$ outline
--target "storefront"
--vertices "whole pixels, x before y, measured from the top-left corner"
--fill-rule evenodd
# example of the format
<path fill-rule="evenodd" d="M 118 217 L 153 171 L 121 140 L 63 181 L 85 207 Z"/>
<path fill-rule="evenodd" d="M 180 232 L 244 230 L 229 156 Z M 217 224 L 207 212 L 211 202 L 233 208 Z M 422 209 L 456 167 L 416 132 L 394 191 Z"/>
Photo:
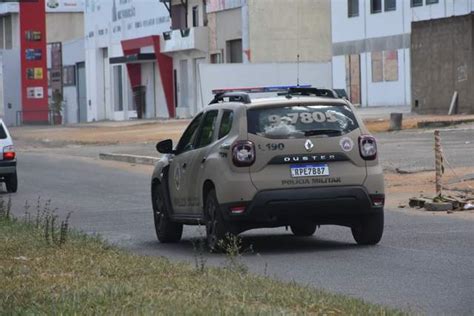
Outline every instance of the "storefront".
<path fill-rule="evenodd" d="M 114 0 L 112 1 L 87 1 L 85 18 L 86 40 L 86 66 L 88 113 L 88 121 L 105 120 L 125 120 L 139 118 L 168 118 L 175 117 L 175 106 L 173 88 L 173 69 L 172 58 L 161 53 L 160 45 L 162 34 L 170 29 L 170 18 L 167 9 L 161 2 L 152 0 L 142 1 L 133 0 L 123 1 Z"/>

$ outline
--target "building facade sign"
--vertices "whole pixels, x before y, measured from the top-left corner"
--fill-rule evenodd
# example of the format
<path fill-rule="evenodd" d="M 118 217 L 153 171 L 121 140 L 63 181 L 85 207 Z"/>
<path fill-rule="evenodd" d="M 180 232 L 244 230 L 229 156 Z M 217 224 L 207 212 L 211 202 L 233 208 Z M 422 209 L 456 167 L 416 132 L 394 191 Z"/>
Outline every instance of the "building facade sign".
<path fill-rule="evenodd" d="M 48 96 L 43 92 L 47 91 L 47 77 L 42 75 L 46 73 L 47 63 L 45 54 L 46 50 L 46 23 L 45 0 L 40 0 L 36 1 L 20 1 L 20 35 L 21 57 L 21 89 L 23 120 L 25 122 L 48 122 Z"/>
<path fill-rule="evenodd" d="M 84 10 L 84 0 L 45 0 L 45 8 L 47 12 L 83 12 Z"/>
<path fill-rule="evenodd" d="M 106 46 L 105 39 L 109 45 L 110 41 L 114 44 L 119 44 L 121 40 L 125 40 L 159 34 L 166 31 L 170 30 L 171 21 L 168 12 L 163 4 L 156 0 L 87 0 L 85 6 L 85 19 L 86 39 L 91 46 Z"/>

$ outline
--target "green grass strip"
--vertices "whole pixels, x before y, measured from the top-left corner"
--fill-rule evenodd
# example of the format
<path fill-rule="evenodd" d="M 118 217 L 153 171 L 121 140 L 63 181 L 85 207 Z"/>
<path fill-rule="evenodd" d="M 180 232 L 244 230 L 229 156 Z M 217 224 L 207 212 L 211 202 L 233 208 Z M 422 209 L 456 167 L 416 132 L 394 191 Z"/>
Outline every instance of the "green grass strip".
<path fill-rule="evenodd" d="M 68 241 L 60 247 L 47 242 L 43 236 L 43 231 L 20 221 L 0 218 L 0 315 L 23 314 L 47 315 L 58 314 L 70 315 L 74 314 L 87 315 L 97 314 L 118 315 L 137 315 L 160 314 L 168 315 L 267 314 L 361 315 L 400 315 L 400 312 L 340 295 L 335 295 L 290 283 L 285 283 L 228 269 L 209 268 L 197 269 L 190 265 L 171 262 L 163 258 L 140 256 L 112 247 L 99 239 L 69 232 Z"/>

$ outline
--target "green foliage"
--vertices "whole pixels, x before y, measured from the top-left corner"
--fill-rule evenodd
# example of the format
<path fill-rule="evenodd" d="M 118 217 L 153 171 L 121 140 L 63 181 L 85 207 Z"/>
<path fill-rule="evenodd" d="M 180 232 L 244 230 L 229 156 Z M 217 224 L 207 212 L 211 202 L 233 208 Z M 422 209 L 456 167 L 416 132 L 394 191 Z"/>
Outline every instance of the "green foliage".
<path fill-rule="evenodd" d="M 0 221 L 10 221 L 12 220 L 11 215 L 11 198 L 9 197 L 7 202 L 4 201 L 3 198 L 0 198 Z"/>
<path fill-rule="evenodd" d="M 63 100 L 63 96 L 60 90 L 53 90 L 51 100 L 50 109 L 56 113 L 60 113 L 62 109 Z"/>

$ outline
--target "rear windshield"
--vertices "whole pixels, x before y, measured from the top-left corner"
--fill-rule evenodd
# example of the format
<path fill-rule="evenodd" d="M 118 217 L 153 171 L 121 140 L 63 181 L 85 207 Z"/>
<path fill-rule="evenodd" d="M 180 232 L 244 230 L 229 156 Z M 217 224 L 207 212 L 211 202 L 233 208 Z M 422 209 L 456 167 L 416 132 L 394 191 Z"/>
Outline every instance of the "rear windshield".
<path fill-rule="evenodd" d="M 350 108 L 344 105 L 296 105 L 292 106 L 284 106 L 265 108 L 249 109 L 247 113 L 248 125 L 248 132 L 254 134 L 269 138 L 278 139 L 297 138 L 301 138 L 318 135 L 330 137 L 339 136 L 350 132 L 358 128 L 358 124 Z"/>

